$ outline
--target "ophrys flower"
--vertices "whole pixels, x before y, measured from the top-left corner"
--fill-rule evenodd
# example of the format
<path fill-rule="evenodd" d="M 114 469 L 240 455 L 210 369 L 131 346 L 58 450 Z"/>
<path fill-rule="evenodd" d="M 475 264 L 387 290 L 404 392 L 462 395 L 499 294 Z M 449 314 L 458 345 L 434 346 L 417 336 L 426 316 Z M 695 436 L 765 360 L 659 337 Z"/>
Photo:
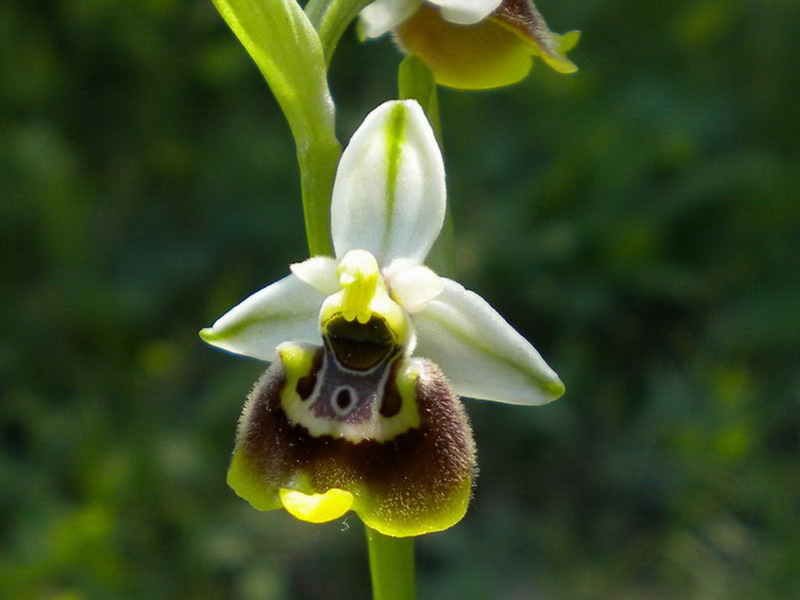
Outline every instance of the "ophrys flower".
<path fill-rule="evenodd" d="M 286 507 L 296 517 L 315 522 L 333 519 L 352 508 L 372 529 L 394 536 L 417 535 L 450 527 L 463 516 L 469 500 L 475 466 L 474 447 L 466 417 L 457 395 L 517 404 L 541 404 L 561 396 L 565 387 L 533 347 L 478 295 L 422 265 L 442 226 L 445 210 L 445 179 L 441 154 L 422 109 L 413 101 L 384 103 L 370 114 L 351 139 L 338 168 L 331 206 L 332 236 L 336 257 L 314 257 L 291 266 L 292 273 L 244 300 L 201 333 L 204 340 L 225 350 L 274 362 L 256 386 L 242 414 L 228 483 L 258 510 Z"/>
<path fill-rule="evenodd" d="M 572 73 L 578 69 L 565 54 L 576 45 L 580 34 L 575 31 L 562 35 L 551 32 L 540 12 L 530 0 L 380 0 L 376 0 L 360 12 L 361 33 L 368 38 L 379 37 L 391 31 L 402 49 L 421 58 L 433 72 L 437 82 L 451 87 L 473 89 L 497 87 L 514 83 L 524 78 L 531 69 L 533 55 L 538 56 L 553 69 L 562 73 Z"/>

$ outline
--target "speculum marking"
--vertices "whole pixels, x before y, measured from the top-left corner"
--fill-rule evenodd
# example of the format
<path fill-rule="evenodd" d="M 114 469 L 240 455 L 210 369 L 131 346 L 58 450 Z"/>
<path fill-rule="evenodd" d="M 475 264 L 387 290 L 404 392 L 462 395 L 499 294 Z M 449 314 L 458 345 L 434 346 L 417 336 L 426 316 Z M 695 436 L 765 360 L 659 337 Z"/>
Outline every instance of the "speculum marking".
<path fill-rule="evenodd" d="M 330 346 L 340 363 L 348 369 L 360 371 L 366 371 L 376 366 L 396 350 L 394 340 L 391 331 L 383 318 L 373 315 L 366 324 L 355 321 L 347 321 L 340 314 L 328 320 L 323 326 L 325 342 Z"/>
<path fill-rule="evenodd" d="M 382 402 L 379 411 L 382 417 L 391 417 L 399 413 L 402 407 L 402 396 L 396 383 L 400 365 L 402 361 L 398 359 L 392 363 L 390 372 L 387 378 L 384 386 Z"/>
<path fill-rule="evenodd" d="M 309 374 L 299 378 L 296 384 L 295 389 L 297 394 L 301 400 L 306 400 L 312 395 L 317 383 L 317 375 L 321 368 L 323 360 L 323 351 L 320 347 L 315 354 Z"/>

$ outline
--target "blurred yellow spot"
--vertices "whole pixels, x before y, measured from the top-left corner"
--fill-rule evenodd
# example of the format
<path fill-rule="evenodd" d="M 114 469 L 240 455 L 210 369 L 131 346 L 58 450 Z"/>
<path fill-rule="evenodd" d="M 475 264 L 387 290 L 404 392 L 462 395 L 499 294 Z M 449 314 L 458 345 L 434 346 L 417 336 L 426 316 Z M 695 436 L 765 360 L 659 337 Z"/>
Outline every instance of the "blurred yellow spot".
<path fill-rule="evenodd" d="M 734 19 L 740 11 L 727 0 L 706 0 L 697 2 L 688 3 L 676 23 L 676 34 L 679 42 L 689 49 L 710 45 L 717 42 L 730 31 Z"/>
<path fill-rule="evenodd" d="M 308 495 L 297 491 L 281 488 L 279 492 L 281 501 L 285 509 L 292 515 L 298 519 L 313 523 L 323 523 L 340 517 L 350 510 L 353 503 L 353 495 L 346 491 L 336 488 L 331 488 L 323 494 L 316 494 Z"/>
<path fill-rule="evenodd" d="M 179 354 L 174 344 L 166 340 L 155 339 L 150 341 L 143 346 L 139 356 L 139 362 L 142 369 L 147 375 L 156 377 L 168 375 L 176 370 L 179 365 Z"/>
<path fill-rule="evenodd" d="M 717 452 L 721 457 L 729 459 L 738 460 L 744 458 L 749 452 L 752 446 L 753 438 L 747 424 L 742 423 L 730 427 L 719 433 L 715 442 L 715 448 Z"/>

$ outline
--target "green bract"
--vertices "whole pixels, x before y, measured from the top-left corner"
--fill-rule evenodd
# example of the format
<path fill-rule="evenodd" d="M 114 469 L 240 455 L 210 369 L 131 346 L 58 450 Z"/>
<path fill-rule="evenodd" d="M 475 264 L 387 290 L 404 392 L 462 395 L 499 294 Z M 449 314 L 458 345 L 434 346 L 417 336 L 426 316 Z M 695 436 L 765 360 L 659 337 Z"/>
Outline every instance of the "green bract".
<path fill-rule="evenodd" d="M 253 391 L 242 415 L 229 481 L 235 491 L 261 510 L 284 507 L 297 517 L 314 522 L 335 518 L 352 507 L 371 528 L 392 536 L 417 535 L 450 527 L 463 516 L 469 500 L 475 463 L 471 433 L 457 395 L 516 404 L 541 404 L 561 396 L 565 387 L 535 349 L 479 296 L 452 280 L 440 277 L 422 264 L 441 228 L 445 211 L 445 182 L 442 158 L 432 131 L 419 105 L 412 100 L 383 103 L 366 118 L 343 153 L 333 190 L 331 221 L 335 258 L 318 256 L 291 266 L 292 274 L 250 296 L 201 333 L 204 340 L 222 349 L 274 362 Z"/>
<path fill-rule="evenodd" d="M 295 140 L 302 179 L 305 221 L 310 240 L 328 240 L 329 226 L 326 210 L 317 210 L 317 205 L 325 206 L 329 199 L 330 184 L 340 152 L 340 146 L 335 134 L 334 107 L 327 82 L 326 67 L 323 51 L 317 32 L 295 0 L 213 0 L 218 10 L 262 72 L 286 117 Z M 311 253 L 323 253 L 328 250 L 327 244 L 318 243 Z"/>

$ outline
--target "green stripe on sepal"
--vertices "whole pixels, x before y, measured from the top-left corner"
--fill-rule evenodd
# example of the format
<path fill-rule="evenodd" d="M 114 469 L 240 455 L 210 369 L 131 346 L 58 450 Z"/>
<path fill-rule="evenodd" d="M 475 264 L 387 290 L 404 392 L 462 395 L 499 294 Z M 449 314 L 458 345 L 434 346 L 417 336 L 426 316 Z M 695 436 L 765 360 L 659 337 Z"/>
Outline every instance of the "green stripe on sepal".
<path fill-rule="evenodd" d="M 441 228 L 446 206 L 445 181 L 443 160 L 433 132 L 421 107 L 413 100 L 385 102 L 370 113 L 352 137 L 339 164 L 331 202 L 332 236 L 337 257 L 343 257 L 351 250 L 365 250 L 373 255 L 381 267 L 387 267 L 396 259 L 405 259 L 418 264 L 422 263 Z"/>

